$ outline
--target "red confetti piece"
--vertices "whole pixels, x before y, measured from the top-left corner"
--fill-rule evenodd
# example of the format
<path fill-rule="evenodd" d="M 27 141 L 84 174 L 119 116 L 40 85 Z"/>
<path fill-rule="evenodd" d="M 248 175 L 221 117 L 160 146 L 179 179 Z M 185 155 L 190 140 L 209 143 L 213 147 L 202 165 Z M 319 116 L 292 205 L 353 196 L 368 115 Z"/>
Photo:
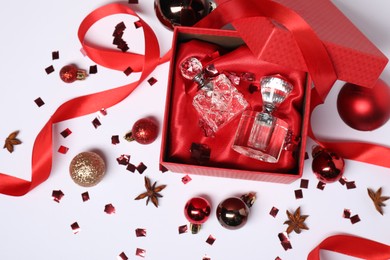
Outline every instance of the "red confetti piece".
<path fill-rule="evenodd" d="M 279 239 L 281 242 L 281 244 L 286 251 L 293 248 L 292 247 L 292 246 L 288 237 L 287 232 L 282 232 L 284 233 L 279 233 L 278 235 Z"/>
<path fill-rule="evenodd" d="M 302 199 L 303 197 L 303 191 L 300 189 L 294 191 L 295 195 L 295 198 L 298 199 Z"/>
<path fill-rule="evenodd" d="M 201 259 L 204 260 L 211 260 L 211 258 L 207 256 L 205 256 Z"/>
<path fill-rule="evenodd" d="M 188 230 L 188 226 L 187 225 L 183 225 L 178 227 L 179 234 L 182 234 L 187 232 Z"/>
<path fill-rule="evenodd" d="M 309 155 L 306 151 L 305 153 L 304 160 L 308 160 L 309 159 Z"/>
<path fill-rule="evenodd" d="M 83 202 L 85 202 L 89 200 L 90 200 L 89 193 L 87 192 L 85 192 L 81 194 Z"/>
<path fill-rule="evenodd" d="M 206 145 L 197 143 L 192 143 L 190 149 L 191 154 L 191 158 L 195 160 L 200 164 L 202 164 L 210 160 L 211 149 Z"/>
<path fill-rule="evenodd" d="M 66 154 L 68 152 L 69 148 L 61 145 L 58 150 L 58 152 L 62 154 Z"/>
<path fill-rule="evenodd" d="M 118 259 L 121 260 L 128 260 L 128 258 L 124 252 L 123 251 L 120 255 L 119 253 Z"/>
<path fill-rule="evenodd" d="M 53 51 L 52 54 L 52 60 L 56 60 L 59 59 L 59 51 Z"/>
<path fill-rule="evenodd" d="M 115 31 L 124 31 L 126 28 L 125 24 L 123 21 L 119 23 L 115 26 Z"/>
<path fill-rule="evenodd" d="M 97 72 L 97 65 L 91 65 L 89 68 L 89 74 L 96 74 Z"/>
<path fill-rule="evenodd" d="M 138 0 L 128 0 L 128 3 L 131 4 L 138 4 Z"/>
<path fill-rule="evenodd" d="M 259 87 L 252 83 L 248 86 L 248 90 L 250 94 L 252 94 L 259 91 Z"/>
<path fill-rule="evenodd" d="M 300 189 L 301 188 L 307 189 L 309 184 L 309 180 L 305 179 L 301 179 L 300 185 Z"/>
<path fill-rule="evenodd" d="M 93 125 L 96 130 L 99 126 L 101 126 L 101 123 L 99 119 L 97 118 L 95 118 L 92 122 Z"/>
<path fill-rule="evenodd" d="M 269 214 L 273 217 L 275 218 L 277 215 L 279 211 L 279 209 L 275 207 L 272 207 Z"/>
<path fill-rule="evenodd" d="M 341 185 L 345 185 L 347 182 L 347 181 L 346 177 L 342 176 L 339 180 L 339 182 Z"/>
<path fill-rule="evenodd" d="M 120 143 L 119 136 L 117 135 L 113 135 L 111 138 L 111 142 L 114 146 L 115 145 Z"/>
<path fill-rule="evenodd" d="M 275 260 L 283 260 L 279 257 L 276 257 Z"/>
<path fill-rule="evenodd" d="M 54 67 L 51 65 L 46 68 L 45 69 L 46 73 L 49 74 L 55 71 Z"/>
<path fill-rule="evenodd" d="M 52 197 L 55 202 L 59 203 L 64 196 L 64 193 L 60 190 L 53 190 L 52 195 Z"/>
<path fill-rule="evenodd" d="M 136 235 L 136 237 L 146 237 L 146 229 L 141 228 L 137 228 L 135 231 Z"/>
<path fill-rule="evenodd" d="M 72 132 L 69 128 L 67 128 L 60 133 L 63 138 L 65 138 L 69 136 Z"/>
<path fill-rule="evenodd" d="M 317 185 L 317 189 L 324 190 L 324 189 L 326 185 L 326 183 L 319 181 Z"/>
<path fill-rule="evenodd" d="M 157 84 L 157 79 L 156 79 L 153 77 L 152 77 L 147 80 L 148 82 L 151 86 L 155 84 L 156 82 Z"/>
<path fill-rule="evenodd" d="M 136 168 L 136 169 L 141 175 L 147 168 L 147 166 L 145 165 L 141 162 Z"/>
<path fill-rule="evenodd" d="M 71 224 L 71 228 L 74 234 L 76 234 L 80 231 L 80 227 L 77 222 L 73 222 L 75 223 Z"/>
<path fill-rule="evenodd" d="M 189 183 L 192 179 L 189 175 L 184 175 L 186 176 L 182 177 L 182 182 L 185 184 Z"/>
<path fill-rule="evenodd" d="M 143 26 L 142 25 L 141 21 L 137 21 L 133 23 L 135 24 L 134 25 L 137 30 L 139 28 Z"/>
<path fill-rule="evenodd" d="M 115 214 L 115 208 L 112 204 L 109 204 L 105 205 L 105 207 L 104 212 L 108 214 Z"/>
<path fill-rule="evenodd" d="M 107 114 L 107 110 L 104 108 L 103 108 L 99 110 L 99 115 L 104 116 L 108 115 Z"/>
<path fill-rule="evenodd" d="M 43 100 L 39 97 L 40 98 L 35 99 L 34 101 L 38 107 L 40 107 L 44 105 L 45 104 Z"/>
<path fill-rule="evenodd" d="M 168 170 L 166 167 L 161 164 L 159 166 L 159 170 L 163 173 L 167 172 Z"/>
<path fill-rule="evenodd" d="M 211 235 L 210 234 L 206 241 L 206 243 L 211 244 L 209 245 L 213 245 L 214 241 L 215 243 L 216 238 Z"/>
<path fill-rule="evenodd" d="M 137 248 L 136 251 L 136 255 L 140 257 L 143 257 L 144 258 L 146 254 L 146 250 L 145 249 Z"/>
<path fill-rule="evenodd" d="M 121 154 L 123 155 L 120 156 L 116 159 L 119 164 L 122 165 L 128 165 L 130 160 L 130 155 Z"/>
<path fill-rule="evenodd" d="M 344 209 L 343 214 L 343 218 L 351 219 L 349 218 L 351 218 L 351 210 L 349 209 Z"/>
<path fill-rule="evenodd" d="M 127 67 L 124 71 L 125 75 L 128 76 L 133 72 L 133 69 L 131 67 Z"/>
<path fill-rule="evenodd" d="M 137 167 L 133 164 L 129 163 L 128 164 L 126 168 L 127 170 L 133 173 L 135 172 L 136 168 Z"/>
<path fill-rule="evenodd" d="M 346 184 L 347 189 L 350 190 L 348 189 L 352 189 L 356 188 L 356 186 L 355 181 L 348 181 Z"/>
<path fill-rule="evenodd" d="M 352 224 L 354 224 L 360 221 L 360 217 L 356 214 L 356 215 L 350 217 L 350 220 Z"/>

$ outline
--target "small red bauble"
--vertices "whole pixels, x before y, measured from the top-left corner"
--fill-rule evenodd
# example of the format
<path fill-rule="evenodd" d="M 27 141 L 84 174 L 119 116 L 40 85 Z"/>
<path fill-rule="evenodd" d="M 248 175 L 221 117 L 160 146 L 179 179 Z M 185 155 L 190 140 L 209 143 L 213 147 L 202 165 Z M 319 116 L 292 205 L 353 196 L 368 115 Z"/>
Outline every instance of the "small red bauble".
<path fill-rule="evenodd" d="M 201 197 L 194 197 L 187 201 L 184 208 L 184 214 L 187 219 L 191 224 L 191 230 L 193 234 L 197 233 L 200 229 L 200 225 L 207 221 L 209 217 L 211 210 L 211 208 L 209 202 L 205 199 Z"/>
<path fill-rule="evenodd" d="M 156 139 L 158 135 L 158 126 L 155 120 L 151 118 L 143 118 L 136 121 L 133 126 L 131 132 L 130 132 L 125 135 L 125 139 L 129 141 L 133 141 L 134 140 L 139 143 L 142 144 L 149 144 L 156 140 Z"/>
<path fill-rule="evenodd" d="M 60 71 L 60 78 L 66 83 L 71 83 L 77 80 L 84 80 L 86 77 L 87 76 L 86 71 L 78 69 L 76 66 L 72 65 L 65 65 Z"/>
<path fill-rule="evenodd" d="M 313 172 L 319 180 L 325 183 L 331 183 L 339 180 L 343 176 L 344 168 L 345 164 L 343 158 L 334 153 L 323 148 L 319 146 L 313 147 L 312 156 L 313 156 L 312 167 Z"/>
<path fill-rule="evenodd" d="M 377 129 L 386 123 L 390 117 L 390 89 L 386 83 L 380 79 L 379 79 L 375 85 L 371 88 L 362 87 L 350 83 L 346 83 L 338 94 L 337 105 L 338 112 L 342 120 L 349 126 L 357 130 L 364 131 L 369 131 Z"/>

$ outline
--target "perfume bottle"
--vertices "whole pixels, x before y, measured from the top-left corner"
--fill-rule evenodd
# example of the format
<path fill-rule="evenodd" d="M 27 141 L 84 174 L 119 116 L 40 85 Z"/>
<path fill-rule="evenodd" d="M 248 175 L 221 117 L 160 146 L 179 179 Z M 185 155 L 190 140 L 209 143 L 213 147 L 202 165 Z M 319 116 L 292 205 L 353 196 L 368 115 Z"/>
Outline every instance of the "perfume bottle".
<path fill-rule="evenodd" d="M 206 136 L 211 136 L 242 112 L 248 107 L 248 103 L 243 96 L 232 84 L 225 74 L 219 74 L 215 69 L 213 72 L 214 77 L 206 78 L 201 62 L 196 57 L 189 57 L 180 64 L 180 70 L 183 77 L 196 82 L 198 86 L 198 91 L 194 97 L 192 103 L 197 112 L 198 112 L 200 124 L 205 132 Z"/>
<path fill-rule="evenodd" d="M 251 111 L 249 110 L 244 112 L 241 117 L 232 148 L 236 151 L 244 155 L 263 161 L 271 163 L 277 163 L 284 145 L 285 139 L 289 128 L 288 123 L 272 114 L 273 111 L 278 108 L 281 103 L 286 99 L 293 89 L 293 85 L 289 82 L 279 75 L 271 75 L 262 78 L 260 83 L 261 87 L 261 92 L 263 103 L 263 112 Z"/>

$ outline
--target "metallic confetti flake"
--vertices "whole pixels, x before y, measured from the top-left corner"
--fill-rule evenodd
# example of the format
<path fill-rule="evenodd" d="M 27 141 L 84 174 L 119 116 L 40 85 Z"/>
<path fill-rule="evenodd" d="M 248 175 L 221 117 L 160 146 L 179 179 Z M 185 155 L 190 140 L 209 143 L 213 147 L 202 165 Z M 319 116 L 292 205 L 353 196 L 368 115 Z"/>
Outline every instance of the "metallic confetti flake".
<path fill-rule="evenodd" d="M 127 76 L 129 76 L 133 71 L 134 70 L 130 67 L 128 67 L 124 70 L 124 74 Z"/>
<path fill-rule="evenodd" d="M 73 222 L 75 223 L 71 224 L 71 228 L 74 234 L 77 234 L 80 230 L 80 228 L 77 222 Z"/>
<path fill-rule="evenodd" d="M 87 192 L 85 192 L 81 194 L 83 202 L 85 202 L 89 200 L 90 200 L 89 193 Z"/>
<path fill-rule="evenodd" d="M 295 195 L 295 198 L 298 199 L 302 199 L 303 197 L 303 191 L 300 189 L 294 191 Z"/>
<path fill-rule="evenodd" d="M 58 150 L 58 152 L 62 154 L 66 154 L 68 152 L 69 148 L 61 145 Z"/>
<path fill-rule="evenodd" d="M 114 146 L 115 145 L 120 143 L 119 136 L 117 135 L 113 135 L 111 138 L 111 142 Z"/>
<path fill-rule="evenodd" d="M 69 128 L 67 128 L 60 133 L 63 138 L 65 138 L 69 136 L 72 132 Z"/>
<path fill-rule="evenodd" d="M 345 176 L 343 176 L 339 179 L 339 183 L 342 185 L 345 185 L 347 182 L 348 181 Z"/>
<path fill-rule="evenodd" d="M 348 181 L 346 184 L 347 189 L 350 190 L 348 189 L 352 189 L 356 188 L 356 186 L 355 181 Z"/>
<path fill-rule="evenodd" d="M 159 170 L 163 173 L 167 172 L 168 170 L 166 167 L 161 164 L 159 164 Z"/>
<path fill-rule="evenodd" d="M 100 125 L 101 127 L 101 123 L 99 119 L 97 118 L 95 118 L 92 122 L 93 125 L 95 129 L 99 127 Z"/>
<path fill-rule="evenodd" d="M 91 65 L 89 68 L 89 74 L 96 74 L 97 72 L 97 65 Z"/>
<path fill-rule="evenodd" d="M 301 179 L 300 185 L 300 189 L 301 188 L 307 189 L 309 184 L 309 180 L 307 179 Z"/>
<path fill-rule="evenodd" d="M 213 245 L 214 241 L 215 243 L 216 238 L 211 235 L 210 234 L 206 241 L 206 243 L 211 244 L 209 245 Z"/>
<path fill-rule="evenodd" d="M 136 235 L 136 237 L 146 237 L 146 229 L 141 228 L 137 228 L 135 231 Z"/>
<path fill-rule="evenodd" d="M 136 168 L 136 166 L 134 164 L 130 163 L 129 162 L 126 168 L 127 170 L 133 173 L 135 172 Z"/>
<path fill-rule="evenodd" d="M 343 218 L 351 219 L 349 218 L 351 218 L 351 210 L 349 209 L 344 209 L 343 214 Z"/>
<path fill-rule="evenodd" d="M 127 52 L 125 51 L 129 50 L 128 44 L 123 40 L 120 40 L 118 44 L 117 43 L 117 47 L 123 52 Z"/>
<path fill-rule="evenodd" d="M 52 54 L 52 60 L 56 60 L 59 59 L 59 51 L 53 51 Z"/>
<path fill-rule="evenodd" d="M 103 109 L 100 109 L 98 113 L 99 114 L 99 118 L 101 114 L 101 116 L 106 116 L 107 114 L 107 110 L 105 108 L 101 108 Z"/>
<path fill-rule="evenodd" d="M 211 149 L 207 145 L 196 143 L 192 143 L 190 148 L 191 158 L 195 160 L 200 164 L 202 164 L 210 160 Z"/>
<path fill-rule="evenodd" d="M 40 98 L 35 99 L 34 101 L 38 107 L 40 107 L 44 105 L 45 104 L 43 100 L 39 97 Z"/>
<path fill-rule="evenodd" d="M 145 257 L 146 251 L 145 249 L 137 248 L 136 251 L 136 255 L 141 257 Z"/>
<path fill-rule="evenodd" d="M 204 69 L 205 73 L 207 77 L 214 77 L 218 76 L 219 72 L 216 68 L 214 64 L 211 64 L 207 65 Z"/>
<path fill-rule="evenodd" d="M 317 185 L 317 189 L 324 190 L 324 189 L 326 185 L 326 183 L 319 181 Z"/>
<path fill-rule="evenodd" d="M 125 24 L 123 21 L 119 23 L 115 26 L 115 31 L 124 31 L 126 28 Z"/>
<path fill-rule="evenodd" d="M 275 207 L 271 207 L 273 208 L 271 209 L 269 214 L 275 218 L 277 215 L 279 211 L 279 209 Z"/>
<path fill-rule="evenodd" d="M 138 0 L 128 0 L 128 3 L 131 4 L 138 4 Z"/>
<path fill-rule="evenodd" d="M 354 224 L 360 221 L 360 217 L 356 214 L 356 215 L 350 217 L 350 220 L 352 224 Z"/>
<path fill-rule="evenodd" d="M 259 86 L 255 85 L 257 84 L 251 83 L 248 87 L 248 89 L 249 93 L 253 94 L 254 93 L 258 91 L 259 91 Z"/>
<path fill-rule="evenodd" d="M 128 165 L 130 160 L 130 155 L 123 154 L 116 159 L 119 164 L 122 165 Z"/>
<path fill-rule="evenodd" d="M 145 166 L 142 162 L 140 163 L 139 164 L 136 168 L 136 169 L 141 175 L 147 168 L 146 164 Z"/>
<path fill-rule="evenodd" d="M 115 214 L 115 207 L 111 204 L 107 204 L 106 206 L 105 204 L 104 212 L 108 214 Z"/>
<path fill-rule="evenodd" d="M 304 160 L 308 160 L 309 158 L 309 154 L 306 152 L 305 151 Z"/>
<path fill-rule="evenodd" d="M 188 175 L 184 175 L 186 176 L 182 177 L 182 181 L 185 185 L 186 184 L 192 180 L 192 178 Z"/>
<path fill-rule="evenodd" d="M 203 257 L 202 260 L 211 260 L 211 258 L 210 257 L 206 255 L 206 256 Z"/>
<path fill-rule="evenodd" d="M 187 225 L 183 225 L 178 227 L 179 234 L 182 234 L 187 232 L 188 230 L 188 226 Z"/>
<path fill-rule="evenodd" d="M 142 25 L 141 21 L 137 21 L 133 23 L 135 24 L 134 25 L 137 30 L 139 28 L 143 26 Z"/>
<path fill-rule="evenodd" d="M 157 79 L 156 79 L 153 77 L 152 77 L 147 80 L 148 82 L 151 86 L 155 84 L 156 82 L 157 84 Z"/>
<path fill-rule="evenodd" d="M 275 260 L 283 260 L 279 257 L 276 257 Z"/>
<path fill-rule="evenodd" d="M 54 67 L 51 65 L 46 68 L 45 69 L 46 73 L 49 74 L 55 71 Z"/>
<path fill-rule="evenodd" d="M 118 260 L 128 260 L 128 258 L 124 252 L 123 252 L 118 256 Z"/>
<path fill-rule="evenodd" d="M 60 190 L 53 190 L 52 195 L 52 197 L 55 202 L 59 203 L 64 196 L 64 193 Z"/>
<path fill-rule="evenodd" d="M 281 242 L 281 244 L 286 251 L 293 248 L 292 247 L 292 246 L 289 239 L 287 232 L 283 232 L 278 234 L 279 239 Z"/>

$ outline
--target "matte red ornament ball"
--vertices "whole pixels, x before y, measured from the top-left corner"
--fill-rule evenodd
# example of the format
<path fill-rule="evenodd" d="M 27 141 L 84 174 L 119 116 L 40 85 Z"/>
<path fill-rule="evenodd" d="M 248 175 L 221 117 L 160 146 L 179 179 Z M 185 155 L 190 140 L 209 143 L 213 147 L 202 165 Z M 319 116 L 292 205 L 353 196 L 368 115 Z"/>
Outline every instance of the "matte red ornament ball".
<path fill-rule="evenodd" d="M 131 137 L 137 142 L 141 144 L 149 144 L 156 140 L 156 139 L 158 135 L 158 127 L 157 123 L 154 119 L 150 118 L 143 118 L 138 120 L 137 120 L 134 124 L 131 131 Z"/>
<path fill-rule="evenodd" d="M 209 202 L 205 199 L 201 197 L 194 197 L 187 201 L 184 208 L 184 214 L 188 221 L 193 224 L 202 224 L 208 220 L 211 210 L 211 208 Z"/>
<path fill-rule="evenodd" d="M 313 158 L 312 165 L 312 170 L 313 172 L 319 180 L 325 183 L 331 183 L 339 180 L 342 176 L 344 172 L 344 165 L 345 167 L 344 159 L 335 153 L 323 148 L 319 146 L 313 148 L 312 154 Z"/>
<path fill-rule="evenodd" d="M 67 83 L 71 83 L 77 80 L 77 77 L 78 69 L 76 66 L 72 65 L 65 65 L 60 71 L 60 77 L 63 81 Z"/>
<path fill-rule="evenodd" d="M 390 118 L 390 87 L 382 80 L 380 78 L 372 88 L 363 87 L 349 83 L 347 83 L 343 86 L 338 95 L 337 104 L 338 113 L 343 121 L 349 126 L 357 130 L 364 131 L 369 131 L 377 129 L 386 123 Z"/>

